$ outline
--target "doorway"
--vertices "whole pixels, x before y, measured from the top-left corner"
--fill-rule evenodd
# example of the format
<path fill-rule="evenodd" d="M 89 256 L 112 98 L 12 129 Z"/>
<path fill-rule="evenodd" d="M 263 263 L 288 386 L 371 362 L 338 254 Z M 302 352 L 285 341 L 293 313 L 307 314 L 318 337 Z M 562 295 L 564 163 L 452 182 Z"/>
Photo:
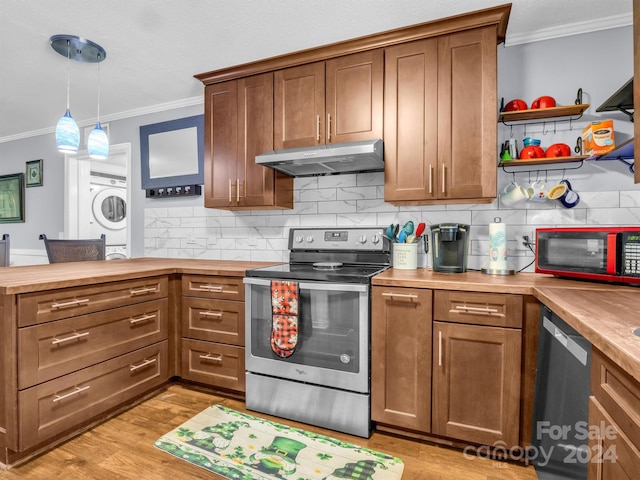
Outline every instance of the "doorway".
<path fill-rule="evenodd" d="M 105 160 L 95 160 L 90 158 L 86 150 L 73 155 L 65 155 L 65 179 L 64 202 L 65 206 L 64 237 L 69 239 L 86 238 L 97 238 L 104 233 L 106 237 L 106 259 L 126 258 L 130 256 L 131 234 L 130 222 L 131 182 L 131 143 L 110 145 L 109 157 Z"/>

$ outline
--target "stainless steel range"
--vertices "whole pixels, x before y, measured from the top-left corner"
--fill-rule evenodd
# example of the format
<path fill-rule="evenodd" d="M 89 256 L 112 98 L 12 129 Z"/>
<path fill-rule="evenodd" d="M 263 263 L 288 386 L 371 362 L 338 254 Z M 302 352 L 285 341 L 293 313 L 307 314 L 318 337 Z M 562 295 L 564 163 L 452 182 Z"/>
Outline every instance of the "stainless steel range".
<path fill-rule="evenodd" d="M 365 228 L 291 228 L 289 235 L 290 263 L 249 270 L 244 280 L 246 291 L 246 405 L 248 409 L 364 437 L 370 436 L 370 278 L 390 267 L 390 243 L 379 227 Z"/>

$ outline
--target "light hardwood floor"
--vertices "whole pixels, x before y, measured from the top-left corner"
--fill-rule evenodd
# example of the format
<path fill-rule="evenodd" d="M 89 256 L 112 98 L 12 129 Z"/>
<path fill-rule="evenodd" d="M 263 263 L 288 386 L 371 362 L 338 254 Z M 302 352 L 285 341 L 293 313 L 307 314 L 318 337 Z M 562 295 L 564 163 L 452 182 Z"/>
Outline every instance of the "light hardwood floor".
<path fill-rule="evenodd" d="M 83 479 L 116 480 L 129 479 L 146 480 L 169 479 L 212 479 L 218 476 L 181 460 L 155 448 L 153 444 L 155 440 L 212 404 L 221 404 L 240 411 L 246 411 L 243 402 L 220 396 L 184 384 L 172 384 L 152 398 L 140 404 L 25 464 L 0 472 L 0 479 L 53 479 L 68 480 Z M 386 434 L 375 432 L 369 440 L 263 415 L 257 414 L 266 418 L 338 438 L 397 456 L 405 462 L 405 468 L 402 480 L 447 480 L 451 479 L 478 480 L 536 480 L 536 475 L 532 467 L 474 457 L 470 459 L 457 450 L 409 440 Z"/>

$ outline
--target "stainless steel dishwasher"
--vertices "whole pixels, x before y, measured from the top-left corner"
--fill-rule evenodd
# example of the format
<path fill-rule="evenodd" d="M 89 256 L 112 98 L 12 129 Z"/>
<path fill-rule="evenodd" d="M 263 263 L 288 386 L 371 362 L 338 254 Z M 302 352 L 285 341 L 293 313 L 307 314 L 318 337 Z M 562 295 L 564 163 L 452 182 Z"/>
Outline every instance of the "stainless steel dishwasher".
<path fill-rule="evenodd" d="M 589 455 L 588 440 L 588 398 L 590 394 L 590 369 L 591 347 L 589 342 L 551 310 L 543 305 L 541 309 L 535 392 L 534 417 L 531 454 L 539 480 L 569 480 L 586 479 Z"/>

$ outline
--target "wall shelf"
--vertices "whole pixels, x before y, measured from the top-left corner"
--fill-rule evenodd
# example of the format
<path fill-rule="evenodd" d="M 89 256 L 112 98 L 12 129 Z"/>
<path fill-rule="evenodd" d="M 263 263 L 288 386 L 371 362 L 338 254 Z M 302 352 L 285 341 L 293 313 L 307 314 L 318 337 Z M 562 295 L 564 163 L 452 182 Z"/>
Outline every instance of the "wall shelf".
<path fill-rule="evenodd" d="M 533 120 L 538 120 L 538 123 L 546 123 L 546 122 L 575 120 L 579 119 L 591 104 L 576 104 L 574 105 L 560 106 L 542 109 L 534 109 L 506 112 L 500 112 L 498 120 L 506 125 L 513 124 L 517 122 L 530 122 Z M 556 120 L 563 117 L 571 117 L 561 120 Z"/>
<path fill-rule="evenodd" d="M 539 158 L 523 159 L 514 160 L 502 162 L 502 160 L 499 164 L 500 167 L 511 166 L 515 167 L 519 166 L 526 167 L 524 166 L 543 165 L 551 165 L 561 163 L 570 163 L 581 162 L 584 160 L 590 158 L 587 156 L 569 156 L 567 157 Z"/>
<path fill-rule="evenodd" d="M 632 138 L 624 142 L 610 152 L 602 155 L 595 155 L 588 158 L 588 160 L 603 161 L 617 160 L 623 163 L 629 167 L 630 172 L 634 173 L 634 139 Z"/>

